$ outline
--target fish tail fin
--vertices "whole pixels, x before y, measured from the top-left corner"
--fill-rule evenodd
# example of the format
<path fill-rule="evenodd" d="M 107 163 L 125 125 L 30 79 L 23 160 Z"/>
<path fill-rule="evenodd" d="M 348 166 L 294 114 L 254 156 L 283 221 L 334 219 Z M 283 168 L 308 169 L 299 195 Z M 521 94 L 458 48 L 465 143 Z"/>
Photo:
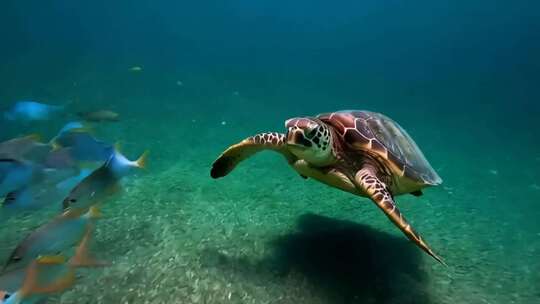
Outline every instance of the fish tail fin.
<path fill-rule="evenodd" d="M 73 285 L 75 281 L 75 272 L 71 269 L 62 277 L 47 285 L 39 287 L 37 281 L 39 273 L 38 265 L 44 265 L 61 264 L 65 262 L 65 258 L 62 256 L 45 256 L 39 258 L 32 262 L 28 268 L 23 284 L 18 294 L 20 301 L 35 294 L 45 294 L 56 293 L 67 289 Z"/>
<path fill-rule="evenodd" d="M 126 163 L 132 166 L 143 169 L 146 168 L 147 164 L 147 158 L 149 153 L 148 149 L 141 154 L 137 160 L 133 161 L 126 160 Z M 112 156 L 115 157 L 124 158 L 121 153 L 121 146 L 120 142 L 116 142 L 114 145 L 114 152 Z"/>
<path fill-rule="evenodd" d="M 135 163 L 137 167 L 142 169 L 146 168 L 147 164 L 147 160 L 149 152 L 150 151 L 146 150 L 141 155 L 135 162 Z"/>
<path fill-rule="evenodd" d="M 38 271 L 38 263 L 37 261 L 33 261 L 28 267 L 26 273 L 26 275 L 24 279 L 23 284 L 17 295 L 19 296 L 21 300 L 35 293 Z"/>
<path fill-rule="evenodd" d="M 6 298 L 7 292 L 2 290 L 0 290 L 0 300 L 2 300 Z"/>
<path fill-rule="evenodd" d="M 67 271 L 66 274 L 54 281 L 47 285 L 43 286 L 34 286 L 32 290 L 32 294 L 49 294 L 61 292 L 72 287 L 75 283 L 76 279 L 76 275 L 74 269 L 70 267 Z"/>
<path fill-rule="evenodd" d="M 91 236 L 93 230 L 93 226 L 89 226 L 86 231 L 85 235 L 76 249 L 75 254 L 69 262 L 70 266 L 75 267 L 100 267 L 108 265 L 108 263 L 103 261 L 99 261 L 93 258 L 89 254 L 89 249 L 88 249 Z"/>

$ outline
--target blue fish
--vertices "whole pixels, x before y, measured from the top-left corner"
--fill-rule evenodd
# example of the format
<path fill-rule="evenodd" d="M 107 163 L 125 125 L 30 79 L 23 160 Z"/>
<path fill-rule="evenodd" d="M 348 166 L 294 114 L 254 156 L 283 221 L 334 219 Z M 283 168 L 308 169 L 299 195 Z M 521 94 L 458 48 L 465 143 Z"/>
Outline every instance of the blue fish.
<path fill-rule="evenodd" d="M 12 159 L 0 159 L 0 197 L 4 197 L 9 193 L 23 188 L 32 182 L 36 177 L 37 173 L 36 167 L 28 163 Z"/>
<path fill-rule="evenodd" d="M 88 245 L 92 234 L 92 230 L 90 226 L 86 231 L 77 248 L 73 257 L 69 260 L 60 255 L 48 256 L 50 255 L 43 255 L 32 261 L 28 267 L 22 267 L 4 273 L 0 275 L 0 304 L 17 303 L 35 303 L 45 299 L 49 294 L 61 292 L 72 286 L 75 282 L 75 268 L 84 267 L 94 267 L 107 266 L 108 263 L 96 260 L 89 255 L 88 250 Z"/>
<path fill-rule="evenodd" d="M 18 120 L 25 121 L 46 120 L 50 119 L 53 115 L 58 113 L 64 110 L 64 106 L 49 105 L 33 101 L 20 101 L 15 103 L 12 108 L 4 113 L 4 118 L 11 121 Z"/>
<path fill-rule="evenodd" d="M 0 291 L 0 304 L 19 304 L 42 303 L 49 295 L 61 292 L 69 288 L 74 285 L 76 277 L 75 272 L 75 267 L 62 256 L 43 256 L 36 259 L 27 267 L 16 271 L 21 274 L 12 282 L 10 287 L 19 286 L 17 290 L 13 291 L 8 290 Z"/>
<path fill-rule="evenodd" d="M 42 143 L 40 140 L 40 136 L 36 134 L 32 134 L 27 136 L 15 138 L 5 141 L 0 143 L 0 158 L 6 159 L 7 158 L 11 159 L 24 160 L 35 162 L 42 162 L 46 158 L 48 153 L 52 150 L 52 146 L 48 144 Z"/>
<path fill-rule="evenodd" d="M 63 213 L 55 218 L 51 221 L 41 226 L 28 235 L 16 248 L 12 253 L 3 270 L 8 270 L 27 266 L 34 260 L 40 256 L 49 255 L 64 251 L 79 243 L 83 240 L 89 229 L 93 228 L 95 219 L 100 218 L 100 213 L 96 208 L 92 207 L 84 214 L 68 211 Z"/>
<path fill-rule="evenodd" d="M 71 150 L 71 155 L 76 161 L 83 162 L 104 162 L 108 160 L 114 151 L 113 145 L 107 143 L 96 139 L 90 134 L 86 132 L 69 131 L 59 134 L 54 140 L 53 144 L 57 147 L 70 148 Z"/>
<path fill-rule="evenodd" d="M 84 179 L 92 173 L 91 169 L 84 168 L 80 170 L 78 175 L 68 178 L 56 184 L 56 188 L 62 193 L 65 193 L 64 197 L 68 194 L 71 189 L 72 189 Z"/>
<path fill-rule="evenodd" d="M 61 201 L 70 192 L 71 188 L 67 188 L 81 180 L 89 174 L 85 168 L 80 172 L 75 169 L 71 168 L 69 169 L 47 169 L 42 171 L 42 178 L 38 181 L 33 182 L 26 186 L 18 190 L 8 193 L 5 198 L 2 207 L 2 211 L 3 215 L 10 216 L 16 214 L 13 212 L 24 211 L 29 211 L 39 209 L 48 206 L 52 206 L 54 202 Z"/>
<path fill-rule="evenodd" d="M 33 261 L 34 265 L 31 263 L 29 267 L 21 267 L 10 270 L 0 274 L 0 304 L 2 304 L 2 299 L 6 299 L 11 297 L 18 291 L 20 291 L 28 277 L 28 271 L 32 267 L 39 266 L 40 273 L 36 276 L 37 282 L 41 285 L 46 285 L 55 282 L 59 279 L 58 273 L 65 273 L 79 267 L 88 267 L 105 266 L 109 263 L 94 259 L 89 253 L 89 244 L 93 231 L 92 227 L 88 227 L 83 237 L 79 243 L 72 258 L 68 261 L 63 256 L 59 255 L 52 256 L 46 255 L 42 255 Z M 91 212 L 98 212 L 96 208 Z"/>
<path fill-rule="evenodd" d="M 72 154 L 72 148 L 58 148 L 54 149 L 47 154 L 45 160 L 44 158 L 43 164 L 46 168 L 59 169 L 73 168 L 77 167 L 77 162 L 74 158 Z"/>
<path fill-rule="evenodd" d="M 62 203 L 64 210 L 78 210 L 81 212 L 85 212 L 92 206 L 103 203 L 115 194 L 120 191 L 120 182 L 122 178 L 130 173 L 136 168 L 144 168 L 148 152 L 143 153 L 136 161 L 131 161 L 115 149 L 113 154 L 106 163 L 94 171 L 73 188 Z"/>

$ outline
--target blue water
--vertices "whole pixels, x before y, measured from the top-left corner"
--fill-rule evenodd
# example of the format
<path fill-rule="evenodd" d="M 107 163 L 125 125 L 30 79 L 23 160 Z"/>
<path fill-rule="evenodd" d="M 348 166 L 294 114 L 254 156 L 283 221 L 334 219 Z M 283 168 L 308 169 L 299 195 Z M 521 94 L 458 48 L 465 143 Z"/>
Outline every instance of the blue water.
<path fill-rule="evenodd" d="M 123 194 L 103 207 L 103 218 L 98 223 L 93 247 L 97 255 L 112 262 L 108 268 L 83 270 L 74 288 L 49 299 L 53 303 L 376 303 L 540 303 L 540 224 L 540 132 L 537 124 L 540 117 L 540 4 L 533 1 L 361 1 L 133 1 L 49 1 L 5 1 L 0 15 L 0 111 L 20 100 L 34 100 L 68 107 L 64 115 L 45 122 L 0 122 L 0 141 L 37 132 L 50 139 L 78 111 L 106 109 L 120 113 L 120 122 L 96 124 L 95 133 L 101 139 L 120 143 L 131 160 L 149 148 L 149 169 L 128 180 Z M 228 146 L 256 133 L 267 131 L 285 132 L 283 124 L 287 118 L 346 109 L 363 109 L 384 113 L 400 123 L 411 135 L 444 181 L 441 186 L 425 190 L 423 197 L 401 196 L 395 198 L 401 210 L 449 266 L 441 266 L 410 243 L 368 199 L 356 197 L 299 177 L 278 155 L 264 152 L 243 164 L 228 177 L 217 181 L 208 176 L 212 162 Z M 4 260 L 25 235 L 47 219 L 37 215 L 0 224 L 0 260 Z"/>

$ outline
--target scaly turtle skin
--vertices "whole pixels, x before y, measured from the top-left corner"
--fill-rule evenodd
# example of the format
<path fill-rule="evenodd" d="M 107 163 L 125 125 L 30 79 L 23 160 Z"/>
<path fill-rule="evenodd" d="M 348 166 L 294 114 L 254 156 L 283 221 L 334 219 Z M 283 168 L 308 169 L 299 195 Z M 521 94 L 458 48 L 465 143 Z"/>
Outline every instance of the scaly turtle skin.
<path fill-rule="evenodd" d="M 223 177 L 232 171 L 241 161 L 262 150 L 273 150 L 282 154 L 293 168 L 304 178 L 312 178 L 331 186 L 357 195 L 370 198 L 405 235 L 427 253 L 440 262 L 444 264 L 441 258 L 433 252 L 403 216 L 394 202 L 394 196 L 408 193 L 418 196 L 422 194 L 421 190 L 425 187 L 439 185 L 442 181 L 407 132 L 394 121 L 380 113 L 365 111 L 340 111 L 309 117 L 292 118 L 286 121 L 287 134 L 273 133 L 263 133 L 247 138 L 224 151 L 214 163 L 211 172 L 213 178 Z"/>

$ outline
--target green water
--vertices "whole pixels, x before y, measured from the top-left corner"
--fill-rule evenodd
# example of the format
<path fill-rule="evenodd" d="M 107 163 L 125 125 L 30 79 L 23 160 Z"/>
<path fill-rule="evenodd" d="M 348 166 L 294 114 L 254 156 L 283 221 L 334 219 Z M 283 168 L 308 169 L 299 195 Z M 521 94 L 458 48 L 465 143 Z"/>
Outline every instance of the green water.
<path fill-rule="evenodd" d="M 517 132 L 510 120 L 500 127 L 498 118 L 473 110 L 446 108 L 444 116 L 436 109 L 412 106 L 432 94 L 444 95 L 449 92 L 424 92 L 414 96 L 377 96 L 375 89 L 370 102 L 355 107 L 385 112 L 401 123 L 415 139 L 444 181 L 441 187 L 427 189 L 423 197 L 399 196 L 397 201 L 402 211 L 449 266 L 440 265 L 409 242 L 368 199 L 356 197 L 299 177 L 279 155 L 269 152 L 260 154 L 242 164 L 228 177 L 218 180 L 209 178 L 210 163 L 229 145 L 260 131 L 283 131 L 283 120 L 301 113 L 299 109 L 303 104 L 308 114 L 353 107 L 352 103 L 340 103 L 312 92 L 282 88 L 278 96 L 267 97 L 264 89 L 242 90 L 242 79 L 236 79 L 234 87 L 209 89 L 215 84 L 212 79 L 195 80 L 159 99 L 160 107 L 148 98 L 130 96 L 124 103 L 102 104 L 121 113 L 122 122 L 98 126 L 97 131 L 103 139 L 122 141 L 126 154 L 133 158 L 144 149 L 150 149 L 150 165 L 147 171 L 129 180 L 123 195 L 103 208 L 104 218 L 98 223 L 93 252 L 101 258 L 111 261 L 112 265 L 103 269 L 84 270 L 76 286 L 57 299 L 59 303 L 228 303 L 535 303 L 540 296 L 535 287 L 539 279 L 540 228 L 537 221 L 538 217 L 540 151 L 533 144 L 532 132 Z M 13 221 L 2 227 L 2 257 L 6 257 L 24 233 L 40 221 L 35 218 L 21 223 Z M 299 96 L 314 103 L 295 104 L 286 96 Z M 326 93 L 339 101 L 340 90 Z M 160 85 L 151 83 L 146 89 L 160 91 Z M 488 98 L 471 94 L 470 101 Z M 313 80 L 297 78 L 309 86 Z M 25 132 L 38 131 L 37 127 L 29 127 Z M 196 91 L 196 87 L 205 88 L 205 94 Z"/>
<path fill-rule="evenodd" d="M 395 67 L 400 57 L 379 45 L 388 55 L 365 67 L 377 45 L 369 47 L 367 56 L 357 44 L 330 48 L 327 43 L 333 32 L 344 34 L 345 29 L 328 29 L 319 45 L 313 35 L 295 42 L 308 58 L 284 46 L 259 50 L 271 44 L 247 40 L 249 29 L 227 28 L 223 32 L 238 30 L 237 47 L 226 46 L 225 54 L 208 46 L 221 41 L 203 28 L 199 34 L 173 41 L 169 50 L 166 37 L 151 35 L 174 23 L 169 17 L 146 32 L 123 37 L 117 28 L 105 41 L 129 41 L 109 56 L 106 45 L 85 51 L 57 37 L 42 53 L 33 38 L 26 38 L 33 47 L 4 62 L 2 106 L 24 98 L 68 104 L 69 113 L 87 109 L 109 109 L 121 114 L 120 122 L 99 124 L 95 135 L 110 142 L 119 141 L 130 160 L 150 149 L 149 167 L 127 180 L 122 196 L 104 205 L 92 245 L 93 254 L 112 263 L 109 267 L 80 270 L 76 286 L 62 294 L 49 298 L 51 303 L 426 303 L 540 303 L 540 152 L 538 124 L 538 61 L 529 47 L 522 45 L 504 65 L 478 41 L 470 45 L 476 55 L 451 57 L 452 48 L 430 52 L 417 49 L 409 65 Z M 266 152 L 249 159 L 224 179 L 212 180 L 209 173 L 212 162 L 226 147 L 260 131 L 285 132 L 283 122 L 291 117 L 346 109 L 361 109 L 382 112 L 400 123 L 411 135 L 444 181 L 442 186 L 426 189 L 420 198 L 408 195 L 395 198 L 402 212 L 449 267 L 438 264 L 409 241 L 368 199 L 357 197 L 299 177 L 278 154 Z M 32 216 L 0 223 L 0 261 L 4 261 L 24 236 L 51 216 L 38 212 Z M 49 138 L 71 117 L 61 117 L 52 121 L 23 124 L 3 124 L 0 139 L 38 132 Z M 125 30 L 132 23 L 125 13 L 120 25 Z M 523 37 L 535 37 L 524 27 L 516 27 Z M 447 57 L 443 65 L 427 55 Z M 341 48 L 357 50 L 344 52 L 347 59 L 339 59 Z M 483 56 L 493 58 L 480 65 L 476 60 Z M 202 48 L 202 55 L 194 55 L 195 44 Z M 128 71 L 135 64 L 143 68 L 140 72 Z M 496 19 L 497 13 L 488 10 L 489 20 Z M 55 53 L 54 46 L 72 45 Z M 364 58 L 354 61 L 356 51 Z M 294 31 L 287 38 L 303 35 Z M 389 38 L 403 42 L 395 35 Z"/>

